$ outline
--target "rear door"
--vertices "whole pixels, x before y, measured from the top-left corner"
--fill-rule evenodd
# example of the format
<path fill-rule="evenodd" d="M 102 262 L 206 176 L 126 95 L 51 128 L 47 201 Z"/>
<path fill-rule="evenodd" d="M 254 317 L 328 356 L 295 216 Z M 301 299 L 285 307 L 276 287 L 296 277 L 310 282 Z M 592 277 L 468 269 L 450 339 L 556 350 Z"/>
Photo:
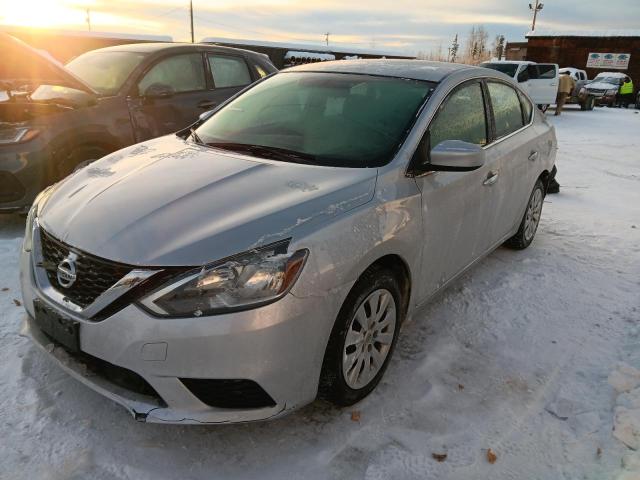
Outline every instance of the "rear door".
<path fill-rule="evenodd" d="M 205 108 L 208 110 L 214 108 L 227 99 L 234 95 L 253 82 L 255 74 L 252 75 L 248 64 L 243 56 L 224 53 L 206 53 L 207 66 L 212 76 L 214 89 L 210 104 Z"/>
<path fill-rule="evenodd" d="M 495 242 L 499 242 L 512 233 L 519 223 L 526 202 L 533 187 L 537 173 L 536 165 L 540 163 L 543 150 L 539 144 L 538 135 L 531 123 L 534 107 L 524 95 L 519 94 L 515 88 L 505 82 L 497 80 L 488 80 L 487 85 L 493 120 L 493 134 L 491 144 L 486 148 L 487 158 L 491 158 L 499 164 L 500 178 L 495 187 L 497 201 L 489 219 Z"/>
<path fill-rule="evenodd" d="M 147 68 L 140 76 L 129 99 L 129 108 L 137 142 L 174 132 L 184 128 L 197 120 L 200 113 L 207 110 L 212 99 L 205 60 L 201 52 L 175 54 L 159 59 Z"/>

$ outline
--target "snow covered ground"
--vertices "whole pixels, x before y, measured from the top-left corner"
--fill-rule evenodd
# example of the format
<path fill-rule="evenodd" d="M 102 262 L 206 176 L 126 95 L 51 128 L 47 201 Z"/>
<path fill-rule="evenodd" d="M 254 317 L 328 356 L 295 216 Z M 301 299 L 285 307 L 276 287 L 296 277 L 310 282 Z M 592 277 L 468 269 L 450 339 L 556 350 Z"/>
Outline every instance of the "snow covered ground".
<path fill-rule="evenodd" d="M 24 220 L 15 216 L 0 216 L 0 478 L 5 479 L 298 479 L 583 479 L 640 479 L 640 454 L 628 447 L 640 448 L 640 271 L 640 113 L 607 109 L 584 112 L 570 108 L 560 117 L 551 117 L 557 127 L 559 140 L 558 165 L 561 194 L 547 197 L 540 228 L 532 247 L 520 253 L 500 248 L 405 324 L 396 353 L 382 383 L 372 395 L 354 408 L 341 410 L 318 402 L 282 419 L 271 422 L 230 426 L 184 427 L 136 423 L 124 409 L 98 395 L 58 370 L 19 332 L 23 311 L 19 303 L 17 260 Z M 494 464 L 487 461 L 487 449 L 496 455 Z M 438 462 L 431 454 L 447 454 Z"/>

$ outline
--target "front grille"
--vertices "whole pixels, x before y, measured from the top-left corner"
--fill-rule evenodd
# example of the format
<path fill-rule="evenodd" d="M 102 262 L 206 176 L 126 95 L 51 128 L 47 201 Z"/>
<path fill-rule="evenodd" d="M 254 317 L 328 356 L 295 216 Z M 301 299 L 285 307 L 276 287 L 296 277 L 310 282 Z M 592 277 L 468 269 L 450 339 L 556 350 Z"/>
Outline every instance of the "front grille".
<path fill-rule="evenodd" d="M 240 379 L 201 379 L 181 378 L 180 381 L 189 389 L 192 394 L 205 404 L 212 407 L 234 409 L 245 409 L 271 407 L 276 405 L 275 401 L 255 381 Z"/>
<path fill-rule="evenodd" d="M 98 297 L 131 271 L 134 267 L 99 258 L 71 247 L 56 239 L 41 229 L 41 238 L 43 262 L 51 285 L 58 291 L 74 303 L 84 308 L 91 304 Z M 57 267 L 71 252 L 75 253 L 76 281 L 67 289 L 60 284 L 57 277 Z"/>

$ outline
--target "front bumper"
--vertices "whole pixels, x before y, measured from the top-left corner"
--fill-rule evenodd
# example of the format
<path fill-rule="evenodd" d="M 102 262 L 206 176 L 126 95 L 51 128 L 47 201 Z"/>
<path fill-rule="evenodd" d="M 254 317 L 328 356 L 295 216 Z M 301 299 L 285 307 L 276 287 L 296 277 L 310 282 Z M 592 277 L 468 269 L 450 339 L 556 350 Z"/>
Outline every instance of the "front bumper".
<path fill-rule="evenodd" d="M 326 295 L 299 298 L 290 293 L 278 302 L 253 310 L 209 317 L 181 319 L 158 319 L 132 304 L 100 322 L 86 320 L 63 308 L 39 290 L 34 279 L 31 255 L 22 251 L 21 262 L 21 284 L 27 316 L 23 331 L 67 372 L 96 391 L 124 406 L 140 421 L 167 423 L 220 423 L 243 422 L 274 418 L 315 399 L 326 344 L 343 295 L 340 288 Z M 80 323 L 80 349 L 86 354 L 137 374 L 153 388 L 160 398 L 135 393 L 89 371 L 84 363 L 50 340 L 33 322 L 35 298 L 62 312 Z M 273 400 L 275 405 L 262 408 L 215 408 L 204 403 L 186 387 L 180 378 L 201 379 L 242 379 L 256 382 Z"/>
<path fill-rule="evenodd" d="M 50 162 L 51 152 L 41 135 L 35 139 L 24 144 L 6 145 L 0 145 L 0 213 L 9 212 L 26 212 L 38 193 L 51 183 L 52 177 L 48 171 L 51 167 Z"/>

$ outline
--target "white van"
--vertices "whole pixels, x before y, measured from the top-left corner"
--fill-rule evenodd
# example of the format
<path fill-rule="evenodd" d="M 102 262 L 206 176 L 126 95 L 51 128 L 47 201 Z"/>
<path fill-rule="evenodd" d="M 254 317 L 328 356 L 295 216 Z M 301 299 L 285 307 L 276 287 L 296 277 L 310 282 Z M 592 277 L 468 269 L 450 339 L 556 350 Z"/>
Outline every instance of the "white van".
<path fill-rule="evenodd" d="M 550 104 L 555 104 L 559 83 L 559 68 L 557 64 L 545 64 L 526 61 L 493 61 L 481 63 L 481 66 L 499 71 L 517 80 L 520 85 L 529 95 L 534 102 L 544 111 L 545 111 Z"/>

